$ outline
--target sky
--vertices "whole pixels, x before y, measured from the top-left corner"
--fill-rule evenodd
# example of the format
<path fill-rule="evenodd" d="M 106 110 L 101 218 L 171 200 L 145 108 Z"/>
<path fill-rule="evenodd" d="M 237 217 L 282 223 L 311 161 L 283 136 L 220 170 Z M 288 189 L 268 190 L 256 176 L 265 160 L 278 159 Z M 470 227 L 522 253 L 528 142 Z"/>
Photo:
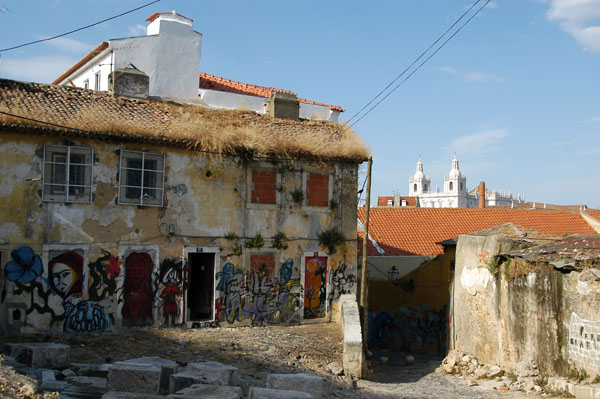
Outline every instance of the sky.
<path fill-rule="evenodd" d="M 493 0 L 397 90 L 353 127 L 373 152 L 372 204 L 379 195 L 408 195 L 408 178 L 414 174 L 419 156 L 433 187 L 443 188 L 443 178 L 449 171 L 455 154 L 470 190 L 484 180 L 487 188 L 525 195 L 525 200 L 554 204 L 583 204 L 600 209 L 600 0 Z M 475 0 L 223 0 L 218 1 L 164 0 L 127 15 L 59 39 L 0 53 L 0 78 L 49 83 L 105 39 L 145 35 L 146 18 L 155 12 L 174 11 L 193 20 L 194 29 L 203 34 L 201 71 L 239 81 L 291 90 L 301 97 L 344 107 L 340 121 L 347 121 L 403 71 L 472 5 Z M 0 0 L 0 49 L 61 34 L 147 4 L 151 0 Z"/>

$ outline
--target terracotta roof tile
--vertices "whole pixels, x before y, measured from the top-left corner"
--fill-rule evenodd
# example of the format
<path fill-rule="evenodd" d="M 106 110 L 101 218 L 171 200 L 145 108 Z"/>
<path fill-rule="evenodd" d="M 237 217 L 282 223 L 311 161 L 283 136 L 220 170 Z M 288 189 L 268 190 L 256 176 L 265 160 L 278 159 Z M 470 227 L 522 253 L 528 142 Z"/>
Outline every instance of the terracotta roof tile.
<path fill-rule="evenodd" d="M 387 256 L 433 256 L 443 253 L 443 247 L 435 243 L 466 234 L 471 233 L 497 226 L 510 222 L 520 226 L 556 236 L 575 233 L 584 234 L 594 234 L 595 232 L 578 213 L 537 209 L 485 208 L 410 208 L 383 207 L 370 209 L 369 234 L 385 252 Z M 381 256 L 374 248 L 369 247 L 369 256 Z M 360 221 L 364 220 L 364 208 L 359 208 L 358 214 Z M 359 251 L 363 247 L 359 242 Z"/>
<path fill-rule="evenodd" d="M 292 91 L 271 87 L 262 86 L 245 83 L 201 72 L 200 77 L 200 88 L 228 92 L 238 94 L 250 95 L 268 98 L 275 92 L 281 92 L 296 95 Z M 343 112 L 343 109 L 339 106 L 322 103 L 301 98 L 297 99 L 303 103 L 318 105 L 329 107 L 331 110 L 336 111 Z"/>

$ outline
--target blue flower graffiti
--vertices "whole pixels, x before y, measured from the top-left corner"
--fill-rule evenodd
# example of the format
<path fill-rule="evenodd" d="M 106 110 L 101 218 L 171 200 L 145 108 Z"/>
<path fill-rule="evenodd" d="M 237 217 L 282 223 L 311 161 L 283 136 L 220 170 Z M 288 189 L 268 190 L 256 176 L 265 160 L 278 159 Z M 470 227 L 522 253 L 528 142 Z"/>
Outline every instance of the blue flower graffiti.
<path fill-rule="evenodd" d="M 33 281 L 42 274 L 43 269 L 42 262 L 39 256 L 35 255 L 33 251 L 30 247 L 21 247 L 12 251 L 11 254 L 12 261 L 8 262 L 5 268 L 8 280 L 23 284 L 29 283 Z"/>

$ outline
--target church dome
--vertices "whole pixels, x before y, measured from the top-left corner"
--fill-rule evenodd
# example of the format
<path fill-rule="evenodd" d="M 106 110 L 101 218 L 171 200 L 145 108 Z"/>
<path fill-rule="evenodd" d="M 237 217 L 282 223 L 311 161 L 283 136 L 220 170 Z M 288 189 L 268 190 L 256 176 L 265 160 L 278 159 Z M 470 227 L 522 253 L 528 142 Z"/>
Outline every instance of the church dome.
<path fill-rule="evenodd" d="M 416 181 L 420 181 L 424 179 L 425 177 L 424 173 L 423 172 L 423 166 L 420 156 L 419 159 L 417 163 L 417 166 L 416 171 L 413 177 L 413 180 Z"/>
<path fill-rule="evenodd" d="M 462 177 L 462 175 L 459 169 L 459 164 L 455 154 L 452 163 L 452 167 L 450 172 L 448 176 L 449 179 L 457 179 Z"/>

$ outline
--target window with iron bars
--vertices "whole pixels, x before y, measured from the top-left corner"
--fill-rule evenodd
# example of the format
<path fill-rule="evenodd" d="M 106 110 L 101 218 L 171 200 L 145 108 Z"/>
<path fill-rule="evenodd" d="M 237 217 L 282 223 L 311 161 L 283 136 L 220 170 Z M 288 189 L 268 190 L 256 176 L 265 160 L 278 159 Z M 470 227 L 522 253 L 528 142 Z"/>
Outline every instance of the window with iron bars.
<path fill-rule="evenodd" d="M 164 182 L 164 154 L 158 154 L 145 152 L 129 151 L 121 151 L 120 161 L 119 186 L 119 203 L 144 206 L 162 206 L 163 202 Z"/>
<path fill-rule="evenodd" d="M 93 149 L 87 147 L 83 147 L 56 145 L 44 145 L 43 172 L 42 200 L 53 202 L 76 202 L 89 203 L 92 199 L 92 189 Z"/>

